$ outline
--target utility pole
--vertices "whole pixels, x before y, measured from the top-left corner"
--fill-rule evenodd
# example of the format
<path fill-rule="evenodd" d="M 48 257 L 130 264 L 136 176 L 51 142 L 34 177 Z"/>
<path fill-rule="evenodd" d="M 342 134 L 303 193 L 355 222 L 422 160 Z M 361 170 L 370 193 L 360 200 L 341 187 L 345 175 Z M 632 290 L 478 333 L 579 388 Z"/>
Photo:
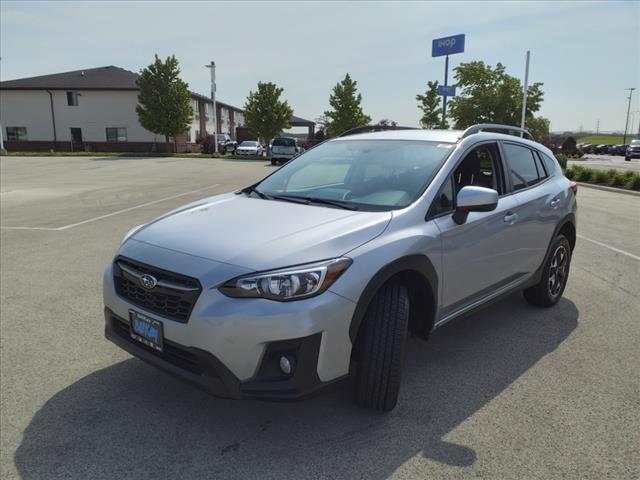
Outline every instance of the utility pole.
<path fill-rule="evenodd" d="M 629 90 L 628 104 L 627 117 L 626 115 L 625 129 L 623 141 L 623 144 L 626 144 L 626 140 L 628 124 L 630 109 L 631 104 L 632 94 L 635 89 L 635 87 L 630 87 L 632 88 L 627 88 L 624 90 Z"/>
<path fill-rule="evenodd" d="M 599 133 L 599 131 L 600 119 L 597 119 L 596 126 L 596 135 L 600 134 Z"/>
<path fill-rule="evenodd" d="M 530 57 L 530 53 L 529 49 L 526 53 L 526 58 L 525 75 L 523 93 L 522 107 L 521 120 L 521 129 L 525 128 L 526 105 L 528 90 L 528 80 Z M 522 138 L 525 132 L 521 132 L 521 136 Z"/>
<path fill-rule="evenodd" d="M 206 68 L 210 68 L 211 78 L 211 94 L 213 113 L 212 111 L 213 125 L 213 141 L 214 147 L 212 155 L 214 158 L 219 156 L 218 148 L 217 135 L 217 114 L 215 92 L 216 94 L 215 71 L 215 62 L 211 60 L 210 65 L 205 65 Z"/>

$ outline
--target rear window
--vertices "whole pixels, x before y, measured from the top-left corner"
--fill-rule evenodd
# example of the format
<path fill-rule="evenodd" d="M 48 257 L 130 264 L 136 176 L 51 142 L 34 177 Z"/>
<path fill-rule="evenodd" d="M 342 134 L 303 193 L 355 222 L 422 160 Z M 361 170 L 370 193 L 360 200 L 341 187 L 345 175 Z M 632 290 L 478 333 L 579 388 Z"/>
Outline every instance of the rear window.
<path fill-rule="evenodd" d="M 295 147 L 295 140 L 291 138 L 275 138 L 273 141 L 272 145 L 274 146 L 278 146 Z"/>

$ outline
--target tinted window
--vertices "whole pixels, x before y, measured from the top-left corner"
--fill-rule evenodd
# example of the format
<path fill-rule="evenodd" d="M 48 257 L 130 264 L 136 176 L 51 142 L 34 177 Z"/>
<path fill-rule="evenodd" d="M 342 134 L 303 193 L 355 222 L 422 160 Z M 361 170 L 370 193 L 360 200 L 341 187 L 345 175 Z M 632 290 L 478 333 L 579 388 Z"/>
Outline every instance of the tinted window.
<path fill-rule="evenodd" d="M 526 188 L 539 182 L 538 169 L 537 169 L 533 153 L 530 149 L 512 144 L 504 144 L 504 149 L 510 173 L 511 182 L 514 190 L 518 190 Z"/>
<path fill-rule="evenodd" d="M 291 138 L 275 138 L 272 145 L 275 146 L 281 146 L 294 147 L 295 145 L 295 140 Z"/>
<path fill-rule="evenodd" d="M 441 214 L 453 211 L 454 207 L 454 197 L 453 178 L 449 177 L 447 181 L 444 183 L 433 202 L 430 210 L 428 216 L 432 218 Z"/>
<path fill-rule="evenodd" d="M 536 166 L 538 171 L 538 175 L 540 180 L 547 178 L 548 176 L 546 169 L 538 153 L 534 153 L 535 160 L 536 162 Z"/>
<path fill-rule="evenodd" d="M 550 157 L 545 154 L 540 155 L 543 161 L 547 171 L 548 175 L 552 175 L 556 170 L 557 166 L 557 162 L 554 158 Z"/>

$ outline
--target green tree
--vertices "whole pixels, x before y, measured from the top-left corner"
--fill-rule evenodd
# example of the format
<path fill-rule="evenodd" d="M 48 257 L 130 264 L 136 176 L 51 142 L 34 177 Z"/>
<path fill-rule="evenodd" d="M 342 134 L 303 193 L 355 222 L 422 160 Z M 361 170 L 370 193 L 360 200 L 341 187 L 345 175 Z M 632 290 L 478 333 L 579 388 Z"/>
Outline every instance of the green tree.
<path fill-rule="evenodd" d="M 455 128 L 462 129 L 477 123 L 494 123 L 519 126 L 522 106 L 522 84 L 518 78 L 508 75 L 504 66 L 500 62 L 493 68 L 480 60 L 467 63 L 463 63 L 455 69 L 455 77 L 459 91 L 459 95 L 450 101 L 449 116 L 455 120 Z M 533 113 L 538 111 L 543 100 L 542 83 L 538 82 L 528 87 L 527 107 L 525 119 L 533 118 Z"/>
<path fill-rule="evenodd" d="M 441 125 L 441 97 L 438 93 L 438 81 L 432 82 L 428 80 L 425 93 L 416 95 L 416 99 L 418 102 L 418 109 L 422 111 L 422 116 L 420 119 L 420 124 L 423 128 L 432 129 Z"/>
<path fill-rule="evenodd" d="M 569 136 L 569 137 L 565 139 L 562 145 L 561 150 L 562 148 L 562 153 L 566 155 L 573 155 L 577 153 L 577 146 L 576 141 L 574 137 Z"/>
<path fill-rule="evenodd" d="M 549 140 L 549 134 L 550 120 L 544 117 L 538 116 L 533 116 L 530 118 L 525 120 L 525 126 L 528 131 L 533 135 L 537 142 L 543 142 Z"/>
<path fill-rule="evenodd" d="M 269 83 L 258 82 L 258 87 L 256 92 L 250 91 L 244 106 L 244 116 L 246 125 L 257 137 L 265 142 L 269 142 L 272 138 L 276 136 L 283 130 L 291 127 L 290 123 L 293 112 L 287 101 L 280 99 L 283 89 L 278 87 L 273 83 Z"/>
<path fill-rule="evenodd" d="M 137 83 L 139 90 L 136 110 L 140 124 L 146 129 L 156 134 L 164 135 L 167 148 L 169 152 L 169 138 L 183 133 L 188 129 L 193 117 L 193 113 L 191 105 L 191 93 L 186 82 L 179 78 L 180 71 L 178 67 L 178 61 L 173 54 L 163 62 L 156 53 L 154 63 L 141 70 Z"/>
<path fill-rule="evenodd" d="M 378 125 L 386 127 L 390 126 L 393 127 L 397 126 L 397 122 L 389 119 L 387 118 L 383 118 L 376 124 Z"/>
<path fill-rule="evenodd" d="M 342 81 L 335 85 L 329 99 L 329 103 L 333 110 L 323 112 L 327 120 L 326 127 L 326 133 L 328 138 L 336 136 L 350 129 L 366 125 L 371 122 L 371 117 L 364 114 L 361 105 L 362 99 L 362 95 L 357 92 L 357 82 L 351 79 L 348 73 Z"/>

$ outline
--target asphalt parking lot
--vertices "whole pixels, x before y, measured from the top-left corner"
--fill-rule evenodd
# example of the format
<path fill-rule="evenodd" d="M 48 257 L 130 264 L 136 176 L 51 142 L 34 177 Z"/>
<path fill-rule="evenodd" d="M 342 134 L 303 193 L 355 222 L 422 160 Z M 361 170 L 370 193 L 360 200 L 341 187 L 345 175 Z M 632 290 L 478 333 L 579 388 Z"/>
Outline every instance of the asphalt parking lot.
<path fill-rule="evenodd" d="M 631 171 L 640 172 L 640 159 L 632 159 L 626 162 L 624 156 L 602 155 L 587 154 L 581 160 L 569 160 L 568 163 L 571 166 L 580 166 L 604 170 L 613 169 L 623 171 Z"/>
<path fill-rule="evenodd" d="M 565 298 L 549 311 L 529 307 L 518 295 L 438 330 L 427 343 L 411 338 L 398 408 L 385 416 L 361 410 L 352 404 L 348 385 L 321 397 L 298 403 L 267 403 L 216 399 L 129 356 L 103 338 L 101 275 L 127 230 L 183 203 L 250 184 L 273 170 L 266 162 L 155 158 L 31 158 L 5 157 L 0 160 L 1 186 L 0 477 L 4 479 L 164 479 L 228 478 L 251 479 L 374 479 L 479 478 L 500 479 L 603 478 L 632 479 L 640 477 L 640 295 L 640 197 L 580 187 L 578 241 Z"/>

